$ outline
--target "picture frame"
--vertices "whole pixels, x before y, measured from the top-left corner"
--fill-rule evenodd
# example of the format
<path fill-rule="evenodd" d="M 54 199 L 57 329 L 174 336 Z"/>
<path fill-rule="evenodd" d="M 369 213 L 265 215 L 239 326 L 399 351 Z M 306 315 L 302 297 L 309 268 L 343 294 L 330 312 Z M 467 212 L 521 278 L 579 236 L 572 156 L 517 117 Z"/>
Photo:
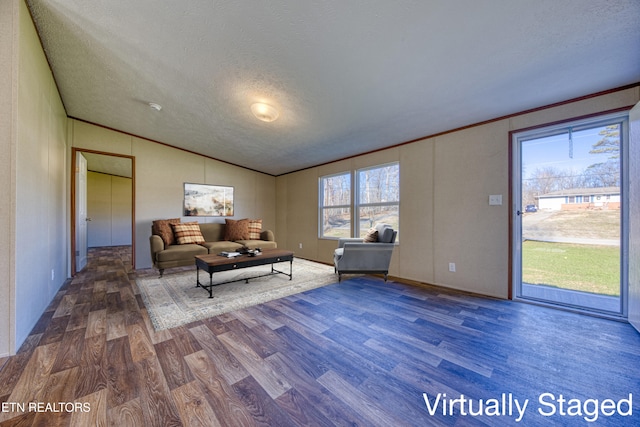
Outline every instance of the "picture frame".
<path fill-rule="evenodd" d="M 211 185 L 207 184 L 190 183 L 184 182 L 184 189 L 183 214 L 185 217 L 193 216 L 225 217 L 234 215 L 234 187 L 230 186 Z"/>

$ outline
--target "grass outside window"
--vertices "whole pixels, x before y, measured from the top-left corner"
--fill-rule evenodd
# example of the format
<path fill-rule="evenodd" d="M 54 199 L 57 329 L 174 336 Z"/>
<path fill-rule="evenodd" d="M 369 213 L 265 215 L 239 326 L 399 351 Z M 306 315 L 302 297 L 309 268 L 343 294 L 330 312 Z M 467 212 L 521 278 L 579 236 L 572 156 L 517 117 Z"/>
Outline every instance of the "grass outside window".
<path fill-rule="evenodd" d="M 523 283 L 545 285 L 565 289 L 614 296 L 620 296 L 620 248 L 613 246 L 606 246 L 529 241 L 525 241 L 522 248 L 523 262 Z"/>

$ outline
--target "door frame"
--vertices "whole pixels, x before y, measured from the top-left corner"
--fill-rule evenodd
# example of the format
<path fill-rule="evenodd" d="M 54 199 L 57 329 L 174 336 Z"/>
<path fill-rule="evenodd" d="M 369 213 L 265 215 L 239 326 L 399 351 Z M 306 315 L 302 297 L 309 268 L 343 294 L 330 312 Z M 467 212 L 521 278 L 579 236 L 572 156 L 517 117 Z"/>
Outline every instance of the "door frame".
<path fill-rule="evenodd" d="M 515 242 L 515 235 L 517 230 L 516 217 L 520 207 L 516 205 L 518 201 L 515 195 L 515 190 L 521 186 L 515 182 L 515 178 L 521 179 L 521 171 L 515 171 L 515 167 L 520 167 L 520 162 L 515 162 L 514 156 L 519 153 L 514 153 L 514 135 L 539 129 L 547 128 L 585 120 L 602 118 L 619 114 L 628 114 L 633 106 L 628 106 L 575 117 L 509 131 L 508 137 L 509 171 L 509 203 L 510 207 L 509 224 L 509 232 L 508 299 L 513 300 L 518 299 L 514 292 L 516 283 L 515 258 L 516 251 Z M 521 301 L 559 308 L 571 311 L 617 319 L 626 319 L 628 315 L 628 276 L 629 268 L 628 264 L 629 246 L 628 232 L 629 228 L 629 191 L 628 166 L 629 162 L 628 119 L 627 120 L 627 140 L 623 146 L 623 151 L 621 161 L 621 200 L 622 204 L 621 211 L 621 236 L 620 240 L 621 260 L 620 272 L 621 290 L 621 311 L 619 315 L 579 309 L 564 305 L 540 302 L 532 300 L 519 299 Z"/>
<path fill-rule="evenodd" d="M 86 157 L 81 153 L 76 153 L 75 160 L 75 171 L 74 178 L 76 178 L 74 186 L 75 194 L 75 203 L 74 203 L 76 219 L 74 222 L 76 229 L 74 235 L 75 249 L 74 253 L 75 270 L 82 270 L 86 265 L 87 259 L 87 232 L 88 228 L 87 219 L 87 174 L 88 174 Z"/>
<path fill-rule="evenodd" d="M 77 153 L 89 153 L 117 157 L 126 158 L 131 160 L 132 173 L 131 210 L 131 239 L 132 249 L 131 258 L 132 268 L 135 268 L 135 250 L 136 246 L 135 237 L 135 172 L 135 157 L 133 156 L 108 152 L 95 150 L 72 147 L 71 160 L 71 180 L 70 184 L 71 190 L 70 202 L 71 208 L 70 213 L 71 258 L 71 270 L 70 275 L 73 276 L 77 273 L 76 268 L 76 220 L 77 216 L 76 209 L 76 159 Z"/>
<path fill-rule="evenodd" d="M 640 200 L 638 197 L 630 198 L 629 203 L 629 216 L 630 220 L 629 229 L 629 273 L 628 306 L 628 322 L 640 333 L 640 262 L 640 222 Z M 637 196 L 639 187 L 638 183 L 638 179 L 640 175 L 640 101 L 629 111 L 629 189 L 631 195 L 632 189 Z"/>

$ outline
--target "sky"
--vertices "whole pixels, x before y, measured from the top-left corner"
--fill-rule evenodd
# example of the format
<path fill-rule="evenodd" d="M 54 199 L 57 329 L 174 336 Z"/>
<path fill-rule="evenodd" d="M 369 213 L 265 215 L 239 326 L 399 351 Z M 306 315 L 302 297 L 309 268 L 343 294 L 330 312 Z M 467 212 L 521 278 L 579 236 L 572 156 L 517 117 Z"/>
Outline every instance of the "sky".
<path fill-rule="evenodd" d="M 595 163 L 605 162 L 608 158 L 609 154 L 588 154 L 594 143 L 603 138 L 599 133 L 605 126 L 572 132 L 573 148 L 573 156 L 570 158 L 570 146 L 568 133 L 530 140 L 522 142 L 522 157 L 523 175 L 525 179 L 530 177 L 538 169 L 551 167 L 562 170 L 569 170 L 581 172 L 587 167 Z"/>

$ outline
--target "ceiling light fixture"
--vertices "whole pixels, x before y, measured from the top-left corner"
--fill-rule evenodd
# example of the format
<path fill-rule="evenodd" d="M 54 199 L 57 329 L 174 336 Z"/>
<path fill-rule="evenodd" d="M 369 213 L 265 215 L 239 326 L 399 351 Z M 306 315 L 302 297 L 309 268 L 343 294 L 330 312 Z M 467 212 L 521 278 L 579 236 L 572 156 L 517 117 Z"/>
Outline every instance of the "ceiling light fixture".
<path fill-rule="evenodd" d="M 156 103 L 150 102 L 148 104 L 150 108 L 151 108 L 157 111 L 161 111 L 162 110 L 162 106 Z"/>
<path fill-rule="evenodd" d="M 279 113 L 277 109 L 269 104 L 259 102 L 251 105 L 251 110 L 255 117 L 260 120 L 266 122 L 271 122 L 275 120 L 279 117 Z"/>

